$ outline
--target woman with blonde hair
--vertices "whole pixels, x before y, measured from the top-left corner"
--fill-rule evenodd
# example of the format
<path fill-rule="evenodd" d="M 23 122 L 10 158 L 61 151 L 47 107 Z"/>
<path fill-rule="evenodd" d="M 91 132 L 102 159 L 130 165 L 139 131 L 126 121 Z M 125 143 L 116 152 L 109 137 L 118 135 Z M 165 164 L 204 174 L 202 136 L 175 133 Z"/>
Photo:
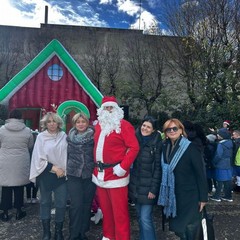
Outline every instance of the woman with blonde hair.
<path fill-rule="evenodd" d="M 51 239 L 50 224 L 51 215 L 52 193 L 54 193 L 54 202 L 56 210 L 55 217 L 55 239 L 59 240 L 63 239 L 62 229 L 65 216 L 66 203 L 67 199 L 66 171 L 67 153 L 67 147 L 66 134 L 62 130 L 63 121 L 60 116 L 52 112 L 47 112 L 40 122 L 43 131 L 37 136 L 32 155 L 30 175 L 30 180 L 33 182 L 37 182 L 40 190 L 40 217 L 42 221 L 43 229 L 43 240 L 47 240 Z"/>
<path fill-rule="evenodd" d="M 201 154 L 201 153 L 197 147 L 187 139 L 187 135 L 185 131 L 184 126 L 178 119 L 173 118 L 166 121 L 163 126 L 163 131 L 166 138 L 163 144 L 163 149 L 161 157 L 162 177 L 158 202 L 158 204 L 163 206 L 163 211 L 166 217 L 169 218 L 169 229 L 175 233 L 182 240 L 194 240 L 197 229 L 200 223 L 201 212 L 208 199 L 208 190 L 203 160 Z"/>
<path fill-rule="evenodd" d="M 69 217 L 70 221 L 69 228 L 70 236 L 69 240 L 80 239 L 82 240 L 87 239 L 86 233 L 89 229 L 91 213 L 91 207 L 92 203 L 95 193 L 96 186 L 92 181 L 92 175 L 94 167 L 93 149 L 94 145 L 94 131 L 93 127 L 89 126 L 89 118 L 83 113 L 78 113 L 72 117 L 72 121 L 73 127 L 70 131 L 67 138 L 68 146 L 67 174 L 68 180 L 67 185 L 70 198 L 70 202 Z"/>

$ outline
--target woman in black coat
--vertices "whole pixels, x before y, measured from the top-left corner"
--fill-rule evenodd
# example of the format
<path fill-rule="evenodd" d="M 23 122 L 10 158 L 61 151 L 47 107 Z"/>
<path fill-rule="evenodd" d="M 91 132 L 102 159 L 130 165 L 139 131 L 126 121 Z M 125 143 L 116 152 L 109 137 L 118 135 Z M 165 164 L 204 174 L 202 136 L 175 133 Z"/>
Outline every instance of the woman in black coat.
<path fill-rule="evenodd" d="M 129 194 L 129 198 L 136 204 L 136 208 L 137 212 L 140 231 L 140 239 L 144 240 L 148 239 L 155 240 L 156 236 L 152 216 L 153 205 L 157 204 L 157 199 L 159 191 L 160 183 L 160 159 L 161 137 L 160 133 L 156 129 L 156 120 L 150 116 L 144 118 L 140 127 L 136 131 L 136 135 L 139 142 L 140 148 L 139 154 L 134 162 L 130 177 Z"/>
<path fill-rule="evenodd" d="M 195 240 L 196 230 L 200 223 L 201 212 L 208 199 L 208 190 L 202 155 L 200 151 L 196 146 L 188 140 L 183 124 L 177 119 L 171 119 L 166 121 L 163 127 L 163 132 L 165 133 L 166 139 L 163 143 L 163 149 L 161 158 L 162 178 L 159 197 L 158 204 L 163 206 L 164 213 L 169 219 L 169 225 L 170 231 L 172 231 L 183 240 Z"/>

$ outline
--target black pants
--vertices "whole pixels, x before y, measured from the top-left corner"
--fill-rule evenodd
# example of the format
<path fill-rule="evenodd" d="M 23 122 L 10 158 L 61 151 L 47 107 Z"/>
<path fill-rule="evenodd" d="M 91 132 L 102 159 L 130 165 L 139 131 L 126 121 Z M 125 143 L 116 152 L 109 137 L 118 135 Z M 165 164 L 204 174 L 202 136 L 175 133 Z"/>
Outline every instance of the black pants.
<path fill-rule="evenodd" d="M 181 240 L 196 240 L 197 235 L 199 227 L 201 223 L 200 221 L 201 220 L 197 221 L 192 224 L 187 225 L 186 231 L 181 233 L 175 232 L 175 235 L 179 237 L 180 239 Z"/>
<path fill-rule="evenodd" d="M 26 190 L 27 198 L 31 199 L 32 198 L 36 198 L 38 189 L 39 188 L 35 187 L 34 183 L 30 182 L 32 183 L 30 183 L 26 185 L 24 186 L 26 186 Z"/>
<path fill-rule="evenodd" d="M 70 221 L 69 226 L 70 238 L 68 239 L 79 239 L 83 238 L 86 232 L 89 231 L 91 213 L 91 209 L 92 203 L 95 193 L 96 187 L 91 178 L 85 179 L 79 178 L 81 177 L 76 177 L 68 176 L 67 187 L 68 187 L 68 191 L 70 198 L 70 204 L 69 215 Z"/>
<path fill-rule="evenodd" d="M 13 196 L 13 192 L 14 194 L 14 208 L 18 209 L 22 209 L 20 208 L 23 207 L 24 191 L 24 186 L 15 186 L 11 187 L 2 187 L 1 204 L 1 210 L 8 210 L 12 208 Z"/>

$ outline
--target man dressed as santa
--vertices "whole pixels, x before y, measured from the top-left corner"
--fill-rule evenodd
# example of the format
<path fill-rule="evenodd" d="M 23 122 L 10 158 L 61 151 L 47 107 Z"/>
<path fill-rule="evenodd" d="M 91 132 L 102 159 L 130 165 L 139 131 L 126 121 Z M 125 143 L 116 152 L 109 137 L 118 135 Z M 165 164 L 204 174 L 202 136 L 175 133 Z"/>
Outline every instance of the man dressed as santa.
<path fill-rule="evenodd" d="M 118 105 L 115 97 L 112 96 L 103 98 L 101 107 L 97 110 L 98 122 L 95 128 L 95 134 L 94 138 L 95 144 L 94 150 L 95 160 L 95 167 L 92 180 L 97 186 L 97 192 L 100 204 L 103 214 L 103 236 L 102 240 L 130 240 L 130 223 L 128 207 L 128 188 L 130 167 L 138 154 L 139 148 L 138 142 L 135 136 L 135 129 L 129 122 L 123 119 L 124 114 L 122 109 Z"/>

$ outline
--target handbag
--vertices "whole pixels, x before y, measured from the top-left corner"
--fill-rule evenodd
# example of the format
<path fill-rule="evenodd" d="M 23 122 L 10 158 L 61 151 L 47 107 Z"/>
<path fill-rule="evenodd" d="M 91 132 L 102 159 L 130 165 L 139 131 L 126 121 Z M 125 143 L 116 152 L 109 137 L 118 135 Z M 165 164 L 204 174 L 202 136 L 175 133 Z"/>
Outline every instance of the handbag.
<path fill-rule="evenodd" d="M 197 235 L 197 236 L 196 240 L 215 240 L 214 224 L 213 222 L 214 216 L 207 213 L 206 207 L 204 207 L 202 211 L 201 222 L 201 223 L 198 230 Z"/>

